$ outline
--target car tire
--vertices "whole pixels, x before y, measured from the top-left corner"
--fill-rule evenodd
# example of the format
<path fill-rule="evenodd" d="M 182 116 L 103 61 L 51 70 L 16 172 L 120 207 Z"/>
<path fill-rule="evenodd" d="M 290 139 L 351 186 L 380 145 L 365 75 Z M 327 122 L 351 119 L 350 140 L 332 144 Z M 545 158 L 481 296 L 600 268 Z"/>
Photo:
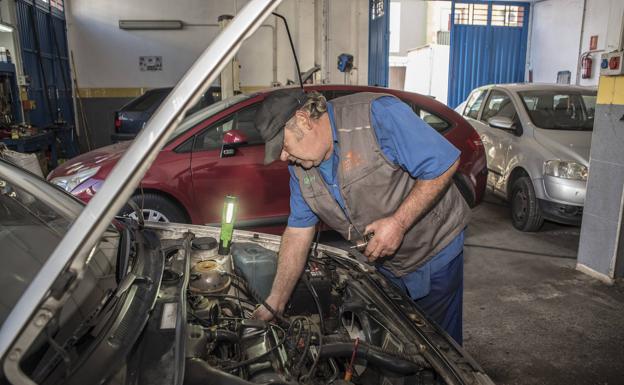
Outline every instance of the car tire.
<path fill-rule="evenodd" d="M 510 198 L 511 214 L 512 223 L 515 228 L 521 231 L 528 232 L 534 232 L 539 230 L 542 226 L 544 221 L 535 192 L 533 185 L 529 177 L 524 176 L 517 179 L 513 184 Z"/>
<path fill-rule="evenodd" d="M 142 194 L 136 194 L 130 199 L 143 210 L 143 217 L 145 221 L 153 221 L 165 223 L 169 222 L 180 223 L 188 223 L 189 221 L 187 216 L 183 209 L 169 199 L 161 195 L 153 193 L 146 193 Z M 130 206 L 126 205 L 122 211 L 122 215 L 127 215 L 136 219 L 136 215 Z"/>

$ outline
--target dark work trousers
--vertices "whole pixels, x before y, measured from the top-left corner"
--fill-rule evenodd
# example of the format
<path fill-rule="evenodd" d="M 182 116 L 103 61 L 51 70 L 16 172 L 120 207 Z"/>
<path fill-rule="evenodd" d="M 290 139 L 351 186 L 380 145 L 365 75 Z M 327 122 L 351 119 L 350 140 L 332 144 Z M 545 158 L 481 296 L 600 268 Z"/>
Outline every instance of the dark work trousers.
<path fill-rule="evenodd" d="M 463 342 L 462 321 L 463 293 L 463 250 L 458 256 L 454 258 L 448 263 L 431 274 L 430 279 L 430 290 L 429 294 L 414 301 L 428 317 L 432 319 L 454 339 L 460 346 Z M 401 280 L 392 276 L 384 271 L 380 270 L 392 282 L 407 294 L 407 289 Z"/>

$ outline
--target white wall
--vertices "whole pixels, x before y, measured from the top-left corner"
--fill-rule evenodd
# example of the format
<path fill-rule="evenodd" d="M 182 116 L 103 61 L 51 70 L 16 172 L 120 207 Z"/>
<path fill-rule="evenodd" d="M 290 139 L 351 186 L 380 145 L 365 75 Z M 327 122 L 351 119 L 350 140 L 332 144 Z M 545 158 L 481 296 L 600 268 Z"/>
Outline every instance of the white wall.
<path fill-rule="evenodd" d="M 598 50 L 612 51 L 617 49 L 619 45 L 619 33 L 621 33 L 622 19 L 622 15 L 624 11 L 624 1 L 620 0 L 615 1 L 597 0 L 588 0 L 582 41 L 581 42 L 582 52 L 589 52 L 590 37 L 593 35 L 598 35 Z M 600 60 L 601 52 L 592 54 L 593 63 L 592 72 L 592 78 L 588 79 L 584 79 L 580 78 L 580 85 L 597 85 L 599 76 Z"/>
<path fill-rule="evenodd" d="M 367 84 L 368 76 L 368 0 L 325 0 L 328 10 L 329 20 L 327 24 L 327 33 L 328 45 L 325 58 L 325 72 L 330 72 L 323 77 L 327 83 L 345 83 L 344 74 L 337 70 L 337 57 L 344 52 L 354 55 L 354 70 L 347 78 L 347 84 Z"/>
<path fill-rule="evenodd" d="M 397 56 L 407 56 L 407 51 L 421 46 L 426 43 L 427 2 L 422 0 L 393 0 L 392 3 L 400 3 L 400 19 L 399 23 L 400 27 L 398 50 L 390 52 Z M 395 15 L 391 13 L 391 24 Z"/>
<path fill-rule="evenodd" d="M 427 1 L 427 18 L 426 39 L 426 43 L 437 43 L 437 31 L 449 31 L 449 17 L 451 10 L 451 1 Z"/>
<path fill-rule="evenodd" d="M 187 0 L 183 2 L 174 2 L 166 0 L 111 0 L 107 1 L 73 0 L 67 3 L 68 37 L 70 49 L 74 51 L 77 73 L 81 88 L 123 88 L 158 87 L 174 85 L 218 33 L 220 28 L 210 24 L 216 24 L 218 15 L 234 14 L 246 4 L 245 0 L 230 1 L 208 0 Z M 283 24 L 270 17 L 258 31 L 244 43 L 238 55 L 241 67 L 241 86 L 256 87 L 269 86 L 273 80 L 273 27 L 277 26 L 277 80 L 283 84 L 289 79 L 296 80 L 296 73 L 293 58 Z M 367 0 L 347 0 L 338 2 L 329 1 L 329 60 L 321 65 L 328 64 L 328 76 L 335 82 L 338 74 L 335 64 L 337 55 L 342 52 L 357 52 L 356 63 L 359 69 L 352 82 L 366 81 L 367 57 L 368 26 Z M 322 0 L 284 0 L 278 9 L 288 20 L 302 71 L 309 69 L 318 59 L 315 35 L 319 27 L 315 22 L 315 9 Z M 129 31 L 118 29 L 118 19 L 176 19 L 196 26 L 188 26 L 181 30 L 169 31 Z M 163 71 L 140 72 L 138 64 L 139 56 L 163 56 Z M 364 14 L 365 23 L 357 18 Z"/>
<path fill-rule="evenodd" d="M 556 82 L 557 72 L 567 70 L 571 72 L 571 82 L 575 83 L 579 66 L 579 44 L 581 44 L 581 52 L 588 52 L 590 36 L 598 35 L 598 50 L 613 50 L 617 48 L 622 24 L 622 14 L 624 10 L 624 0 L 587 0 L 585 22 L 583 26 L 583 0 L 547 0 L 534 4 L 532 10 L 533 16 L 528 65 L 533 71 L 533 81 L 538 82 Z M 592 54 L 594 61 L 592 79 L 580 79 L 580 85 L 597 85 L 599 76 L 599 61 L 600 53 Z M 583 35 L 581 40 L 581 30 L 583 30 Z"/>
<path fill-rule="evenodd" d="M 408 60 L 405 79 L 405 90 L 435 97 L 439 101 L 446 104 L 447 100 L 448 86 L 448 71 L 450 50 L 449 46 L 443 45 L 432 44 L 408 52 Z"/>

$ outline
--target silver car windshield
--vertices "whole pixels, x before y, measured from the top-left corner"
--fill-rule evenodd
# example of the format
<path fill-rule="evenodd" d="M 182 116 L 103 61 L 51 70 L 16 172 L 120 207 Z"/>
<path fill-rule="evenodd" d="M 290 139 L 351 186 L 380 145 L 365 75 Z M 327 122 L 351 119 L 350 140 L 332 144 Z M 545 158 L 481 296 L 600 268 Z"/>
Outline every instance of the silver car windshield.
<path fill-rule="evenodd" d="M 589 92 L 585 93 L 579 92 L 564 92 L 556 91 L 530 91 L 518 92 L 521 98 L 531 120 L 537 127 L 545 129 L 592 131 L 593 127 L 596 101 L 596 93 Z"/>
<path fill-rule="evenodd" d="M 83 207 L 83 205 L 70 196 L 42 180 L 24 172 L 9 164 L 0 161 L 0 245 L 0 258 L 4 264 L 0 272 L 0 324 L 2 324 L 27 287 L 60 242 Z M 116 258 L 116 246 L 110 247 L 118 244 L 119 233 L 112 225 L 96 248 L 90 261 L 98 264 L 96 276 L 107 277 L 115 272 Z M 107 248 L 106 257 L 102 255 L 102 248 Z"/>

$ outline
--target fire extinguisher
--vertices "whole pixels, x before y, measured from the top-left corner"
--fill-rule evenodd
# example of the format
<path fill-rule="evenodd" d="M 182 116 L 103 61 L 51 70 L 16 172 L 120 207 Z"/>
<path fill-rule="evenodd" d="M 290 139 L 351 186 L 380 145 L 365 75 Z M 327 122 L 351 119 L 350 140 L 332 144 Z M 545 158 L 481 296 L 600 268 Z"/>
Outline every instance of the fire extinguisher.
<path fill-rule="evenodd" d="M 583 56 L 581 61 L 582 73 L 582 78 L 585 79 L 591 78 L 592 74 L 592 67 L 593 61 L 589 53 L 588 53 Z"/>

